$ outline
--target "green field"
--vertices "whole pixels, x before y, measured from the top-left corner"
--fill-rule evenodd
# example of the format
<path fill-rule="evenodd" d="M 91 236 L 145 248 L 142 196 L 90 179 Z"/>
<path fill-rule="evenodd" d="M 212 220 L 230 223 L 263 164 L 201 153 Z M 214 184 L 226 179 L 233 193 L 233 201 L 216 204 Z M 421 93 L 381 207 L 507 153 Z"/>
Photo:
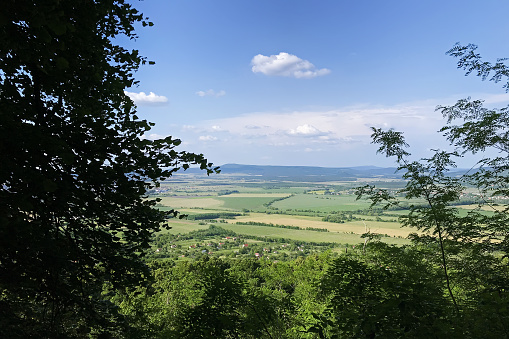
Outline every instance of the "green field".
<path fill-rule="evenodd" d="M 287 199 L 275 202 L 272 206 L 282 210 L 290 209 L 311 210 L 323 212 L 338 211 L 354 211 L 360 209 L 365 209 L 370 206 L 370 202 L 365 200 L 356 200 L 355 195 L 326 195 L 304 194 L 298 194 Z"/>
<path fill-rule="evenodd" d="M 188 233 L 192 231 L 195 231 L 201 229 L 205 229 L 209 227 L 208 225 L 200 225 L 200 224 L 196 222 L 184 221 L 178 220 L 180 221 L 171 221 L 167 224 L 172 228 L 168 230 L 163 230 L 159 233 L 183 234 Z"/>
<path fill-rule="evenodd" d="M 275 199 L 283 197 L 289 194 L 278 194 L 233 194 L 225 196 L 218 197 L 217 199 L 223 203 L 223 208 L 228 209 L 238 210 L 240 211 L 244 209 L 253 210 L 261 210 L 265 209 L 264 205 L 269 203 Z"/>
<path fill-rule="evenodd" d="M 216 197 L 210 197 L 206 196 L 200 197 L 165 197 L 161 197 L 160 205 L 169 207 L 177 209 L 188 208 L 222 208 L 223 201 L 216 199 Z"/>

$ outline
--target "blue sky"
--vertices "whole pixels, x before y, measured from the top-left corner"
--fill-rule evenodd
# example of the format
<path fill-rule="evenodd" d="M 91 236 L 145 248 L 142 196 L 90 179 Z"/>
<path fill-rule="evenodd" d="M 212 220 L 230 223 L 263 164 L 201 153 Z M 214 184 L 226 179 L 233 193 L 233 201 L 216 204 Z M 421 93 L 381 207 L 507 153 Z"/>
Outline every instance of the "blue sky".
<path fill-rule="evenodd" d="M 156 65 L 143 66 L 136 75 L 140 85 L 127 90 L 138 106 L 139 116 L 157 124 L 145 137 L 155 138 L 171 135 L 183 141 L 182 149 L 203 154 L 217 165 L 232 163 L 267 165 L 299 165 L 333 167 L 365 165 L 392 166 L 393 161 L 375 154 L 377 146 L 370 144 L 370 126 L 389 128 L 404 131 L 415 158 L 429 155 L 428 149 L 447 147 L 442 137 L 436 131 L 445 123 L 434 107 L 449 104 L 468 96 L 485 100 L 488 105 L 501 108 L 509 103 L 509 97 L 498 83 L 483 82 L 476 76 L 465 77 L 463 71 L 456 69 L 456 60 L 444 54 L 457 42 L 478 44 L 481 55 L 490 61 L 509 56 L 509 1 L 413 1 L 271 0 L 244 1 L 234 0 L 146 0 L 133 3 L 155 26 L 139 28 L 137 41 L 121 41 L 125 47 L 137 49 Z"/>

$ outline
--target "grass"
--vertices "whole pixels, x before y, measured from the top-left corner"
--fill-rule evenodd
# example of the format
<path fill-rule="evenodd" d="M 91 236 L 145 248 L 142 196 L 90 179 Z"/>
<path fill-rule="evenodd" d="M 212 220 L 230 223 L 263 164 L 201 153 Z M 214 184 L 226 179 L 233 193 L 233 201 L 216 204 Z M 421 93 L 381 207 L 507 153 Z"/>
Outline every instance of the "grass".
<path fill-rule="evenodd" d="M 219 208 L 223 207 L 224 203 L 223 201 L 218 199 L 215 197 L 161 197 L 160 205 L 161 205 L 177 209 L 188 208 Z"/>
<path fill-rule="evenodd" d="M 352 211 L 369 208 L 371 202 L 364 200 L 356 200 L 355 195 L 340 195 L 338 196 L 332 195 L 299 194 L 284 200 L 278 201 L 272 204 L 272 206 L 282 210 L 291 209 L 311 210 L 324 212 L 337 211 Z"/>
<path fill-rule="evenodd" d="M 201 225 L 197 222 L 194 222 L 182 220 L 173 220 L 175 221 L 171 221 L 167 224 L 172 228 L 168 230 L 164 229 L 157 233 L 162 234 L 168 233 L 173 234 L 183 234 L 202 229 L 208 229 L 210 225 Z"/>
<path fill-rule="evenodd" d="M 227 209 L 236 210 L 240 211 L 244 209 L 253 210 L 261 210 L 266 209 L 264 205 L 279 197 L 271 195 L 263 195 L 263 197 L 258 194 L 251 195 L 241 194 L 236 195 L 232 194 L 231 195 L 223 196 L 216 198 L 223 203 L 223 208 Z"/>

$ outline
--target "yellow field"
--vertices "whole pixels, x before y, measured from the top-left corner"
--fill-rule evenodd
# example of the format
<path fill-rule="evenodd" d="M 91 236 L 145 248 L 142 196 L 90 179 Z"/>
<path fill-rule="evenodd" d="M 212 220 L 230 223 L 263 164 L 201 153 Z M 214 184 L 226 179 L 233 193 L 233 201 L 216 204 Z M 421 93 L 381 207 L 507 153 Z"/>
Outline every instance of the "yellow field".
<path fill-rule="evenodd" d="M 355 221 L 343 223 L 333 223 L 321 221 L 319 218 L 306 216 L 297 216 L 273 214 L 255 213 L 250 213 L 250 215 L 243 216 L 239 216 L 234 220 L 226 220 L 230 223 L 241 222 L 258 222 L 303 227 L 324 228 L 334 232 L 353 232 L 359 234 L 365 233 L 367 225 L 367 228 L 372 232 L 396 236 L 406 237 L 408 234 L 416 231 L 415 229 L 405 228 L 401 228 L 399 223 L 367 221 L 365 221 L 366 226 L 363 221 Z"/>

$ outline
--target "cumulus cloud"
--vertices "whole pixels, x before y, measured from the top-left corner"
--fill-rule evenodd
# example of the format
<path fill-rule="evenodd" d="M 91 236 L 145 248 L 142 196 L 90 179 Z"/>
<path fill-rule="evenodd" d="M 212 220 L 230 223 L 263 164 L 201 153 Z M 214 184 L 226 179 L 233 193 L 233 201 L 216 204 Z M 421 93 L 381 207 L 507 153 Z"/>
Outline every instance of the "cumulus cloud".
<path fill-rule="evenodd" d="M 159 134 L 153 133 L 151 134 L 144 134 L 139 138 L 144 139 L 153 140 L 162 139 L 166 137 L 166 136 Z"/>
<path fill-rule="evenodd" d="M 124 93 L 128 96 L 133 100 L 135 104 L 140 105 L 163 105 L 167 103 L 168 102 L 168 98 L 164 96 L 157 95 L 151 91 L 148 95 L 144 92 L 140 92 L 138 93 L 125 91 Z"/>
<path fill-rule="evenodd" d="M 304 124 L 299 126 L 294 129 L 290 129 L 288 132 L 289 135 L 304 136 L 316 136 L 323 135 L 323 132 L 322 132 L 313 126 L 308 124 Z"/>
<path fill-rule="evenodd" d="M 214 90 L 212 89 L 210 89 L 206 91 L 200 91 L 196 92 L 197 95 L 201 97 L 209 96 L 220 97 L 226 95 L 226 92 L 223 90 L 221 90 L 217 92 Z"/>
<path fill-rule="evenodd" d="M 261 54 L 254 56 L 251 62 L 252 66 L 252 70 L 255 74 L 259 72 L 271 76 L 282 76 L 300 78 L 312 78 L 325 75 L 330 73 L 330 70 L 325 68 L 318 69 L 309 61 L 301 59 L 298 57 L 288 53 L 282 52 L 276 55 L 265 56 Z"/>

